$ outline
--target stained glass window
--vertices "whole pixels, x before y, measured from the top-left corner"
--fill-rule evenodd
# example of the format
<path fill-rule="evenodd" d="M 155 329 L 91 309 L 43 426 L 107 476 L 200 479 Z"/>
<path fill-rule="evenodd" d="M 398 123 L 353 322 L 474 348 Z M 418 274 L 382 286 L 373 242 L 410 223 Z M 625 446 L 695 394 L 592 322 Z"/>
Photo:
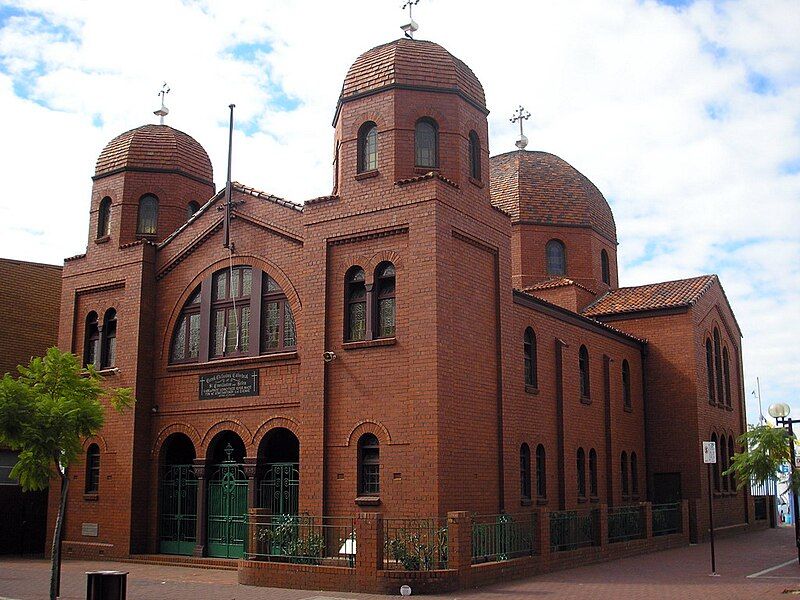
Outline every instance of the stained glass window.
<path fill-rule="evenodd" d="M 101 201 L 98 213 L 97 236 L 99 238 L 110 235 L 110 222 L 111 198 L 105 197 Z"/>
<path fill-rule="evenodd" d="M 550 240 L 546 246 L 547 272 L 548 275 L 565 275 L 566 271 L 565 250 L 564 244 L 558 240 Z"/>
<path fill-rule="evenodd" d="M 279 284 L 269 275 L 265 274 L 262 282 L 263 298 L 262 304 L 261 345 L 261 352 L 272 352 L 293 349 L 296 345 L 296 332 L 293 314 L 285 294 Z"/>
<path fill-rule="evenodd" d="M 579 352 L 579 363 L 580 385 L 580 392 L 582 397 L 587 398 L 590 396 L 589 357 L 587 347 L 581 345 Z"/>
<path fill-rule="evenodd" d="M 396 330 L 395 270 L 393 263 L 382 263 L 376 270 L 377 300 L 377 316 L 378 320 L 377 327 L 377 337 L 394 337 Z"/>
<path fill-rule="evenodd" d="M 525 384 L 536 388 L 538 384 L 537 363 L 537 359 L 536 336 L 532 329 L 529 327 L 525 330 L 523 347 L 524 353 L 524 368 Z"/>
<path fill-rule="evenodd" d="M 359 165 L 358 172 L 364 172 L 377 169 L 377 155 L 378 151 L 377 140 L 377 126 L 372 122 L 368 122 L 360 127 L 358 140 L 359 146 Z"/>
<path fill-rule="evenodd" d="M 296 334 L 294 317 L 290 306 L 288 302 L 284 302 L 284 347 L 290 348 L 291 347 L 295 347 L 296 343 Z"/>
<path fill-rule="evenodd" d="M 415 129 L 415 165 L 419 167 L 434 168 L 438 167 L 438 137 L 437 124 L 432 120 L 428 119 L 424 119 L 417 122 Z"/>
<path fill-rule="evenodd" d="M 346 297 L 347 309 L 346 336 L 348 341 L 360 341 L 366 339 L 366 303 L 367 297 L 365 283 L 365 275 L 363 270 L 359 267 L 353 267 L 348 272 L 346 278 Z"/>
<path fill-rule="evenodd" d="M 188 360 L 196 360 L 199 354 L 200 336 L 200 290 L 198 287 L 190 296 L 186 302 L 179 318 L 174 332 L 171 353 L 171 362 L 177 362 Z"/>
<path fill-rule="evenodd" d="M 102 351 L 101 364 L 103 369 L 115 367 L 116 354 L 117 315 L 115 309 L 111 308 L 106 311 L 104 318 L 104 324 L 102 334 Z"/>
<path fill-rule="evenodd" d="M 610 270 L 608 254 L 604 248 L 601 252 L 601 271 L 602 281 L 610 286 Z"/>
<path fill-rule="evenodd" d="M 142 197 L 139 202 L 139 206 L 137 226 L 137 233 L 144 235 L 156 235 L 158 210 L 158 201 L 156 197 L 148 194 Z"/>
<path fill-rule="evenodd" d="M 377 437 L 372 434 L 368 433 L 361 436 L 358 443 L 359 457 L 359 494 L 364 495 L 376 495 L 380 492 L 379 477 L 379 443 Z"/>
<path fill-rule="evenodd" d="M 711 339 L 706 338 L 706 357 L 707 379 L 708 401 L 713 404 L 715 401 L 714 374 L 713 352 Z"/>
<path fill-rule="evenodd" d="M 478 135 L 475 131 L 471 131 L 469 135 L 470 174 L 474 180 L 481 180 L 481 156 L 480 143 Z"/>
<path fill-rule="evenodd" d="M 100 335 L 98 317 L 97 313 L 93 311 L 87 315 L 86 323 L 84 349 L 84 366 L 91 364 L 97 365 L 100 357 Z"/>

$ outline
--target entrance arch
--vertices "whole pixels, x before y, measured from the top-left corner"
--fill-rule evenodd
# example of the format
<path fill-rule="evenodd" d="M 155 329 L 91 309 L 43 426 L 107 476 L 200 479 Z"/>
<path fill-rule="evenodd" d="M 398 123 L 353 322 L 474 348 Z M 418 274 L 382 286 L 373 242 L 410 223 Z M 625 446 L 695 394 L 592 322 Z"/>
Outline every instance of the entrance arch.
<path fill-rule="evenodd" d="M 195 449 L 190 439 L 184 433 L 172 433 L 165 441 L 161 449 L 159 459 L 159 551 L 168 554 L 192 555 L 196 542 L 197 508 L 197 490 L 198 482 L 194 469 Z"/>
<path fill-rule="evenodd" d="M 239 558 L 243 556 L 246 530 L 247 500 L 248 483 L 244 468 L 245 447 L 240 437 L 232 431 L 222 431 L 216 435 L 209 446 L 207 458 L 208 464 L 208 511 L 207 522 L 208 556 L 226 558 Z"/>
<path fill-rule="evenodd" d="M 266 509 L 273 515 L 297 515 L 299 511 L 299 441 L 295 434 L 287 428 L 277 427 L 267 432 L 259 446 L 257 458 L 259 480 L 257 501 L 259 508 Z"/>

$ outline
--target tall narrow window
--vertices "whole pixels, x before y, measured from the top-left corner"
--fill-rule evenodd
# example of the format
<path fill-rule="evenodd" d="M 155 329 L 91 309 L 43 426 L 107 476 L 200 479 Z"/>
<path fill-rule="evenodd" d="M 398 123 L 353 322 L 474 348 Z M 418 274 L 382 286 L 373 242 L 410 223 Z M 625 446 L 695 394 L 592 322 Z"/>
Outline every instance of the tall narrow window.
<path fill-rule="evenodd" d="M 389 262 L 385 262 L 378 265 L 375 274 L 375 285 L 377 289 L 376 294 L 377 336 L 382 338 L 387 337 L 394 337 L 396 328 L 395 278 L 396 274 L 394 265 Z"/>
<path fill-rule="evenodd" d="M 92 311 L 87 315 L 86 322 L 84 340 L 84 366 L 91 364 L 99 367 L 100 353 L 100 334 L 98 316 L 96 312 Z"/>
<path fill-rule="evenodd" d="M 728 466 L 727 445 L 727 440 L 725 435 L 720 436 L 718 460 L 720 465 L 720 472 L 722 473 L 727 470 Z M 722 491 L 727 492 L 729 487 L 729 479 L 727 476 L 721 475 L 721 487 Z"/>
<path fill-rule="evenodd" d="M 579 448 L 577 452 L 577 480 L 578 498 L 586 498 L 586 457 L 583 448 Z"/>
<path fill-rule="evenodd" d="M 631 393 L 631 384 L 630 367 L 627 360 L 623 360 L 622 367 L 622 376 L 623 398 L 623 403 L 625 408 L 631 408 L 632 404 Z"/>
<path fill-rule="evenodd" d="M 708 399 L 709 403 L 714 404 L 715 402 L 714 370 L 712 343 L 708 337 L 706 340 L 706 359 L 707 377 Z"/>
<path fill-rule="evenodd" d="M 566 271 L 565 248 L 564 244 L 558 240 L 550 240 L 546 246 L 547 275 L 565 275 Z"/>
<path fill-rule="evenodd" d="M 115 367 L 116 355 L 117 315 L 115 308 L 109 308 L 104 315 L 104 321 L 102 335 L 102 347 L 101 364 L 103 369 L 111 368 Z"/>
<path fill-rule="evenodd" d="M 629 495 L 628 463 L 627 453 L 623 451 L 621 454 L 620 462 L 620 466 L 621 486 L 623 499 L 627 499 Z"/>
<path fill-rule="evenodd" d="M 190 201 L 187 205 L 187 220 L 195 215 L 199 211 L 200 207 L 199 203 L 195 201 Z"/>
<path fill-rule="evenodd" d="M 262 277 L 262 299 L 260 352 L 265 353 L 290 350 L 296 348 L 296 330 L 293 312 L 286 296 L 279 284 L 271 277 L 263 272 Z"/>
<path fill-rule="evenodd" d="M 589 468 L 590 490 L 590 495 L 593 499 L 598 497 L 598 463 L 596 450 L 592 448 L 589 453 Z"/>
<path fill-rule="evenodd" d="M 728 465 L 730 468 L 730 464 L 733 460 L 735 452 L 734 444 L 734 440 L 733 436 L 729 436 L 728 441 Z M 729 488 L 731 492 L 736 492 L 736 481 L 735 476 L 732 472 L 729 476 Z"/>
<path fill-rule="evenodd" d="M 378 495 L 380 490 L 379 481 L 379 442 L 376 436 L 370 433 L 361 436 L 358 443 L 359 465 L 359 495 Z"/>
<path fill-rule="evenodd" d="M 601 252 L 601 274 L 603 283 L 610 285 L 610 274 L 609 259 L 607 251 L 604 248 Z"/>
<path fill-rule="evenodd" d="M 724 393 L 725 403 L 727 407 L 732 407 L 731 395 L 730 372 L 730 365 L 728 349 L 725 347 L 722 354 L 723 364 L 724 388 Z"/>
<path fill-rule="evenodd" d="M 717 401 L 720 405 L 724 403 L 723 376 L 722 369 L 721 346 L 719 330 L 715 328 L 713 333 L 714 339 L 714 361 L 716 377 L 716 387 Z"/>
<path fill-rule="evenodd" d="M 99 447 L 95 442 L 88 447 L 86 455 L 85 492 L 88 494 L 97 493 L 99 489 L 100 471 L 100 454 Z"/>
<path fill-rule="evenodd" d="M 481 156 L 480 141 L 478 135 L 475 131 L 471 131 L 469 135 L 470 174 L 473 179 L 480 181 L 481 179 Z"/>
<path fill-rule="evenodd" d="M 433 168 L 438 167 L 438 125 L 431 119 L 425 118 L 418 121 L 415 126 L 415 163 L 416 167 Z"/>
<path fill-rule="evenodd" d="M 531 458 L 530 449 L 527 443 L 522 443 L 520 450 L 520 482 L 521 498 L 522 502 L 531 500 Z"/>
<path fill-rule="evenodd" d="M 537 497 L 543 499 L 547 497 L 546 457 L 545 449 L 542 444 L 538 444 L 536 451 L 536 475 Z"/>
<path fill-rule="evenodd" d="M 199 286 L 189 297 L 184 306 L 174 331 L 171 352 L 171 362 L 193 361 L 198 359 L 200 340 L 200 311 L 201 297 Z"/>
<path fill-rule="evenodd" d="M 361 173 L 377 169 L 378 153 L 378 148 L 377 137 L 378 133 L 376 124 L 373 122 L 366 122 L 360 127 L 358 135 L 358 172 Z"/>
<path fill-rule="evenodd" d="M 720 492 L 721 488 L 719 464 L 719 459 L 720 455 L 717 434 L 713 433 L 711 437 L 711 440 L 715 447 L 718 460 L 712 464 L 714 492 Z"/>
<path fill-rule="evenodd" d="M 149 194 L 142 197 L 139 202 L 137 226 L 137 234 L 146 235 L 155 235 L 157 230 L 158 204 L 158 199 L 154 196 Z"/>
<path fill-rule="evenodd" d="M 225 356 L 234 356 L 247 355 L 249 351 L 250 309 L 250 298 L 252 289 L 252 269 L 247 266 L 238 266 L 217 272 L 212 277 L 211 334 L 209 349 L 211 357 L 218 358 Z"/>
<path fill-rule="evenodd" d="M 110 223 L 111 201 L 111 197 L 104 197 L 101 202 L 98 213 L 97 230 L 97 238 L 101 238 L 110 235 Z"/>
<path fill-rule="evenodd" d="M 536 337 L 533 329 L 529 327 L 525 330 L 523 347 L 524 351 L 524 363 L 525 383 L 527 386 L 538 387 L 537 360 L 537 350 Z"/>
<path fill-rule="evenodd" d="M 632 495 L 637 497 L 639 492 L 638 473 L 638 459 L 636 453 L 632 452 L 630 456 L 630 467 L 631 487 Z"/>
<path fill-rule="evenodd" d="M 365 275 L 362 267 L 352 267 L 347 273 L 345 278 L 346 286 L 346 311 L 345 328 L 347 341 L 360 341 L 365 339 L 366 335 L 366 296 Z"/>
<path fill-rule="evenodd" d="M 579 364 L 580 386 L 580 393 L 583 398 L 589 398 L 590 396 L 589 357 L 587 347 L 582 345 L 579 351 Z"/>

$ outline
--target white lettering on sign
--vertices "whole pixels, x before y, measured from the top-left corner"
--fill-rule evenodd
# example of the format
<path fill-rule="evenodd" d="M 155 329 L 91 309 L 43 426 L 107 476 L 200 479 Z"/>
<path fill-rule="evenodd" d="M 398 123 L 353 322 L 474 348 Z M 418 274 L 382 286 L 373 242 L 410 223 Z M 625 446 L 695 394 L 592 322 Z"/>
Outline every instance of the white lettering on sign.
<path fill-rule="evenodd" d="M 98 523 L 82 523 L 82 527 L 81 532 L 82 536 L 89 537 L 98 537 Z"/>
<path fill-rule="evenodd" d="M 703 441 L 703 460 L 704 464 L 713 464 L 717 463 L 716 442 L 711 441 L 707 442 Z"/>

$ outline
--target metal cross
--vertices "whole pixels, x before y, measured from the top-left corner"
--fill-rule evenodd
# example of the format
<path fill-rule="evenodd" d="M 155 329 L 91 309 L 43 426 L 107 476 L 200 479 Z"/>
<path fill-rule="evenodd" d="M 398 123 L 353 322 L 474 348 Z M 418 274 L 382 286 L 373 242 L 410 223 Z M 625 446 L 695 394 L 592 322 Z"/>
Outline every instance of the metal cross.
<path fill-rule="evenodd" d="M 509 119 L 511 123 L 519 122 L 520 137 L 514 144 L 521 150 L 527 146 L 528 140 L 523 131 L 523 121 L 528 119 L 532 116 L 521 104 L 515 112 L 513 117 Z"/>
<path fill-rule="evenodd" d="M 233 446 L 229 442 L 224 449 L 224 451 L 227 457 L 227 462 L 232 462 L 232 454 L 234 450 Z"/>
<path fill-rule="evenodd" d="M 412 11 L 412 7 L 418 4 L 420 0 L 408 0 L 402 5 L 401 10 L 408 8 L 409 12 L 409 23 L 405 25 L 401 26 L 401 28 L 404 32 L 406 37 L 413 40 L 413 33 L 418 30 L 418 24 L 413 20 Z"/>
<path fill-rule="evenodd" d="M 161 125 L 165 124 L 164 123 L 164 117 L 170 112 L 165 105 L 165 96 L 170 92 L 170 88 L 168 86 L 166 82 L 164 82 L 158 94 L 161 98 L 161 106 L 158 110 L 154 111 L 155 115 L 159 116 Z"/>

